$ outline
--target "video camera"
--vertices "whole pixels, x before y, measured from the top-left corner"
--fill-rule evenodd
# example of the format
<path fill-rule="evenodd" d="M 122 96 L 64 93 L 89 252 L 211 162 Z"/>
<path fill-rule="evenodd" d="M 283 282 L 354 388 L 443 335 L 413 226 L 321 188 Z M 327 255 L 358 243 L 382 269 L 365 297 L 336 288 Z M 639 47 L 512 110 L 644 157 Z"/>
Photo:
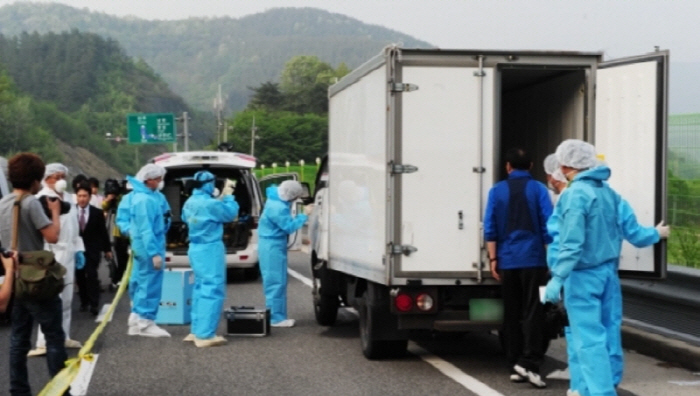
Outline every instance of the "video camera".
<path fill-rule="evenodd" d="M 118 195 L 122 194 L 123 190 L 122 185 L 120 182 L 115 179 L 108 179 L 105 181 L 104 188 L 104 194 L 106 195 L 115 194 L 113 195 Z"/>
<path fill-rule="evenodd" d="M 52 213 L 48 206 L 48 202 L 50 199 L 51 203 L 59 198 L 54 197 L 50 197 L 45 195 L 38 198 L 43 207 L 46 215 L 50 220 L 52 217 Z M 60 214 L 62 215 L 70 212 L 71 207 L 70 203 L 64 201 L 60 201 Z"/>

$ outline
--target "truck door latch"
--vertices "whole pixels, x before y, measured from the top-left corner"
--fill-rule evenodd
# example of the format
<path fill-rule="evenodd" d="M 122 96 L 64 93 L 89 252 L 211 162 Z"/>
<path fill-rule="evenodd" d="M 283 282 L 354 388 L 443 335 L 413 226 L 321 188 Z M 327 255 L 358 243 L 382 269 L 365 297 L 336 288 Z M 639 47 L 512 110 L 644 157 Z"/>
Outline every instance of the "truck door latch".
<path fill-rule="evenodd" d="M 392 254 L 397 255 L 404 254 L 402 255 L 410 256 L 411 253 L 417 252 L 418 249 L 410 245 L 398 245 L 392 244 L 391 246 L 391 250 Z"/>
<path fill-rule="evenodd" d="M 394 174 L 404 174 L 413 173 L 418 171 L 418 167 L 416 166 L 405 164 L 407 165 L 397 164 L 393 164 L 392 162 L 391 167 L 391 173 Z"/>
<path fill-rule="evenodd" d="M 391 86 L 391 92 L 409 92 L 414 91 L 419 89 L 418 85 L 407 83 L 392 83 Z"/>

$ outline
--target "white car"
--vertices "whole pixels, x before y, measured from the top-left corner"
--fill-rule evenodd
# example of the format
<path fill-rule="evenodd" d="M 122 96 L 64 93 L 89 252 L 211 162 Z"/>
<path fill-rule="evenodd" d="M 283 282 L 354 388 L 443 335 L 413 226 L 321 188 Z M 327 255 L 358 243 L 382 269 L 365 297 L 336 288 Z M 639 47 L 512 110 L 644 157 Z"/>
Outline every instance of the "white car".
<path fill-rule="evenodd" d="M 226 261 L 228 269 L 243 269 L 247 278 L 255 279 L 259 276 L 258 233 L 257 227 L 263 204 L 263 196 L 253 170 L 256 164 L 256 159 L 250 155 L 232 152 L 208 151 L 167 153 L 154 158 L 151 162 L 164 167 L 167 171 L 165 178 L 165 186 L 162 191 L 170 205 L 172 214 L 172 224 L 167 234 L 166 259 L 167 265 L 174 267 L 190 266 L 187 254 L 189 242 L 187 225 L 181 219 L 182 206 L 193 191 L 193 175 L 200 170 L 207 170 L 216 176 L 216 187 L 222 191 L 227 179 L 235 182 L 234 198 L 240 207 L 238 217 L 232 222 L 224 225 L 223 239 L 226 249 Z"/>

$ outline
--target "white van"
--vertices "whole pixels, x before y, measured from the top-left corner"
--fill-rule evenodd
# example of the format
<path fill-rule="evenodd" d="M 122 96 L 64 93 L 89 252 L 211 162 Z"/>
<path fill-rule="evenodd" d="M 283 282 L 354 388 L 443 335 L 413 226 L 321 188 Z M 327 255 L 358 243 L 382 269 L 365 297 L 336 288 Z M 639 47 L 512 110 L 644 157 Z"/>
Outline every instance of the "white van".
<path fill-rule="evenodd" d="M 250 155 L 232 152 L 206 151 L 167 153 L 154 158 L 151 162 L 162 166 L 167 170 L 163 192 L 170 205 L 172 214 L 172 224 L 166 238 L 166 262 L 168 266 L 178 267 L 189 266 L 189 260 L 187 254 L 189 242 L 187 225 L 180 219 L 183 205 L 192 192 L 194 174 L 201 170 L 207 170 L 216 176 L 216 187 L 222 191 L 227 178 L 236 182 L 234 197 L 240 208 L 238 217 L 232 222 L 224 225 L 224 242 L 226 249 L 226 260 L 228 269 L 243 269 L 247 278 L 256 279 L 259 274 L 258 245 L 258 221 L 262 210 L 263 196 L 253 170 L 256 164 L 256 159 Z"/>

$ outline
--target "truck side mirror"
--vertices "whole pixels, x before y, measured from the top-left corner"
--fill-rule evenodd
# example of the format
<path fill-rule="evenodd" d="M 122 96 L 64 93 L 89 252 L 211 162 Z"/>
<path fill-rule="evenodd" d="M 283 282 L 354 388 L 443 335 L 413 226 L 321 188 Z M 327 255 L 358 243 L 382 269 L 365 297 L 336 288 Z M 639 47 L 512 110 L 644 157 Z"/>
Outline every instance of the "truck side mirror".
<path fill-rule="evenodd" d="M 307 204 L 313 203 L 313 198 L 311 195 L 310 190 L 310 186 L 308 182 L 302 182 L 299 184 L 301 184 L 303 191 L 301 196 L 299 197 L 304 204 L 305 205 L 309 205 Z"/>

